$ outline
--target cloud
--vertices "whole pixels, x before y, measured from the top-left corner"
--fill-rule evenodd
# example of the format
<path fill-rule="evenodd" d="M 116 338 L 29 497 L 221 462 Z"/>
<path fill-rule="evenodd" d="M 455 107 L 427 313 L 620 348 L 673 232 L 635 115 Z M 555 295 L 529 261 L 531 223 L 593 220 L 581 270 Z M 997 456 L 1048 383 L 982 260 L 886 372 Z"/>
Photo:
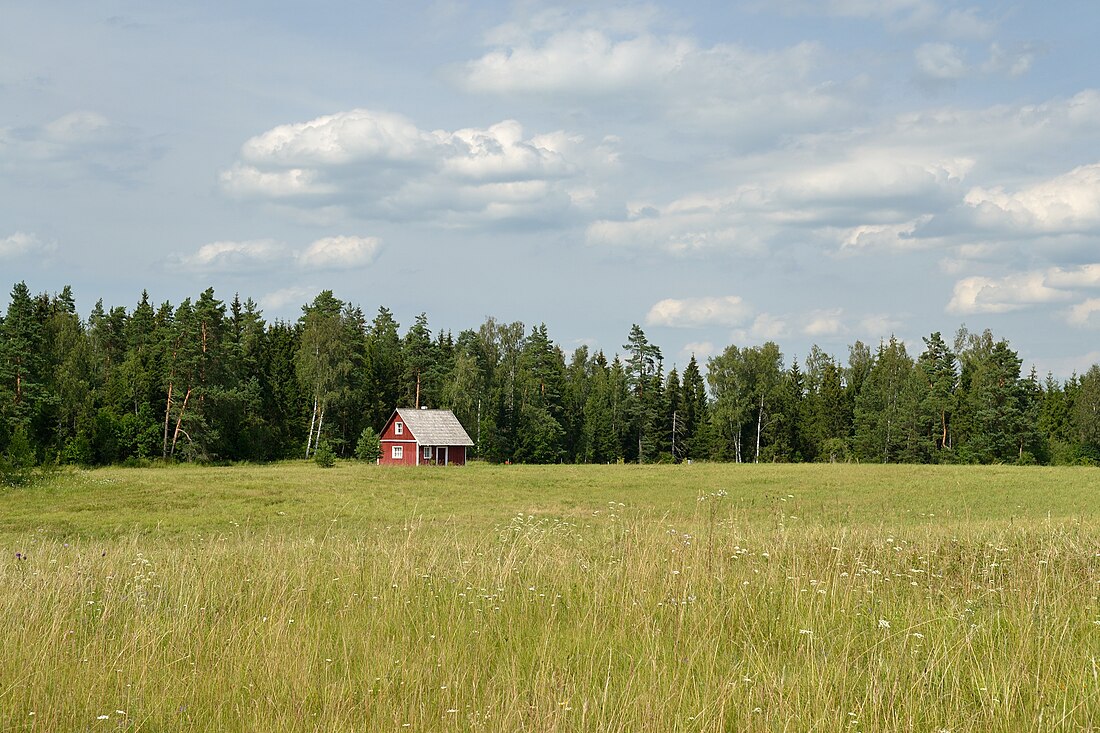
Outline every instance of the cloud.
<path fill-rule="evenodd" d="M 789 331 L 787 320 L 781 317 L 766 313 L 761 313 L 754 320 L 748 332 L 751 338 L 758 341 L 775 341 L 788 335 Z"/>
<path fill-rule="evenodd" d="M 964 157 L 943 158 L 917 151 L 872 146 L 852 149 L 839 160 L 813 164 L 776 154 L 773 168 L 734 189 L 691 193 L 669 202 L 635 202 L 629 205 L 624 220 L 604 219 L 593 222 L 586 231 L 587 241 L 592 245 L 660 250 L 676 254 L 730 251 L 746 254 L 764 254 L 790 239 L 827 241 L 849 254 L 872 248 L 922 248 L 929 244 L 911 237 L 931 215 L 925 212 L 947 210 L 961 198 L 960 183 L 973 166 L 973 161 Z M 793 231 L 815 230 L 820 237 L 792 236 Z"/>
<path fill-rule="evenodd" d="M 507 48 L 495 50 L 466 65 L 462 83 L 472 91 L 499 93 L 531 93 L 564 92 L 583 94 L 598 94 L 628 89 L 641 90 L 658 81 L 674 75 L 683 67 L 688 56 L 700 53 L 691 40 L 680 38 L 660 38 L 644 35 L 617 41 L 595 28 L 554 33 L 540 46 L 525 40 Z"/>
<path fill-rule="evenodd" d="M 815 337 L 839 335 L 847 330 L 842 321 L 843 309 L 815 310 L 807 316 L 806 325 L 801 329 L 804 335 Z"/>
<path fill-rule="evenodd" d="M 399 115 L 363 109 L 324 116 L 302 123 L 280 125 L 245 142 L 241 149 L 241 158 L 248 162 L 261 165 L 274 164 L 303 167 L 308 166 L 337 165 L 368 161 L 410 162 L 430 158 L 435 148 L 446 143 L 445 134 L 420 131 L 411 121 Z"/>
<path fill-rule="evenodd" d="M 371 265 L 377 256 L 381 243 L 378 238 L 370 237 L 339 236 L 324 238 L 313 242 L 302 252 L 297 255 L 297 261 L 301 266 L 311 269 L 353 269 Z"/>
<path fill-rule="evenodd" d="M 1100 319 L 1094 316 L 1100 312 L 1100 298 L 1090 298 L 1073 306 L 1066 312 L 1067 318 L 1067 322 L 1072 325 L 1080 327 L 1100 325 Z"/>
<path fill-rule="evenodd" d="M 1010 231 L 1019 234 L 1065 234 L 1087 232 L 1096 233 L 1100 228 L 1100 162 L 1075 168 L 1067 173 L 1023 187 L 1012 193 L 1001 186 L 989 188 L 975 187 L 966 194 L 964 203 L 973 210 L 974 223 L 987 230 Z"/>
<path fill-rule="evenodd" d="M 816 124 L 859 115 L 855 91 L 862 84 L 857 78 L 844 82 L 822 79 L 825 51 L 815 43 L 802 43 L 765 52 L 734 44 L 701 45 L 691 37 L 658 34 L 636 22 L 628 31 L 608 25 L 606 15 L 587 15 L 560 20 L 551 26 L 507 24 L 508 32 L 490 35 L 491 51 L 453 70 L 458 84 L 469 92 L 507 96 L 536 95 L 539 100 L 556 97 L 579 100 L 590 111 L 621 115 L 624 105 L 648 116 L 662 115 L 678 130 L 690 130 L 746 144 L 792 132 L 813 130 Z"/>
<path fill-rule="evenodd" d="M 929 219 L 928 215 L 918 219 L 899 224 L 877 225 L 862 225 L 848 229 L 841 237 L 840 250 L 846 254 L 870 250 L 902 250 L 921 246 L 923 243 L 911 237 L 919 225 Z"/>
<path fill-rule="evenodd" d="M 222 191 L 234 197 L 275 203 L 305 210 L 340 209 L 350 216 L 398 221 L 425 220 L 453 227 L 504 221 L 537 221 L 549 225 L 569 218 L 569 212 L 590 206 L 596 194 L 585 172 L 615 165 L 615 154 L 607 140 L 590 147 L 582 137 L 558 131 L 528 136 L 519 122 L 509 119 L 485 128 L 425 131 L 401 115 L 365 109 L 357 109 L 277 127 L 244 142 L 239 161 L 221 173 Z"/>
<path fill-rule="evenodd" d="M 16 232 L 6 237 L 0 238 L 0 260 L 7 259 L 15 259 L 34 254 L 43 255 L 51 253 L 56 247 L 51 243 L 43 242 L 38 236 L 32 233 Z"/>
<path fill-rule="evenodd" d="M 271 240 L 254 240 L 252 241 L 218 241 L 202 245 L 194 254 L 180 258 L 180 262 L 185 268 L 198 271 L 239 271 L 271 268 L 286 261 L 291 255 L 289 249 L 283 245 Z"/>
<path fill-rule="evenodd" d="M 236 197 L 248 198 L 253 196 L 280 199 L 316 195 L 330 195 L 338 192 L 335 187 L 317 184 L 318 175 L 315 171 L 298 168 L 286 170 L 263 171 L 253 166 L 238 163 L 220 174 L 220 180 L 224 191 Z"/>
<path fill-rule="evenodd" d="M 27 175 L 29 180 L 60 180 L 68 183 L 74 177 L 110 180 L 119 183 L 128 183 L 149 164 L 158 152 L 155 146 L 137 130 L 114 122 L 98 112 L 78 110 L 41 124 L 18 127 L 0 127 L 0 169 L 19 175 Z"/>
<path fill-rule="evenodd" d="M 1011 78 L 1018 78 L 1026 74 L 1031 68 L 1037 54 L 1036 49 L 1030 44 L 1023 44 L 1008 49 L 995 42 L 990 45 L 988 60 L 982 65 L 982 71 L 989 74 L 1004 74 Z"/>
<path fill-rule="evenodd" d="M 292 286 L 267 293 L 260 298 L 260 304 L 265 310 L 280 311 L 289 305 L 298 305 L 308 303 L 319 290 L 313 286 Z"/>
<path fill-rule="evenodd" d="M 676 327 L 733 326 L 740 324 L 747 316 L 750 310 L 739 296 L 723 296 L 680 299 L 663 299 L 652 306 L 646 317 L 647 325 Z"/>
<path fill-rule="evenodd" d="M 956 282 L 952 298 L 947 307 L 948 312 L 964 314 L 979 313 L 1004 313 L 1044 304 L 1062 302 L 1083 296 L 1088 290 L 1100 289 L 1100 263 L 1089 263 L 1072 267 L 1054 267 L 1011 274 L 1000 278 L 980 276 L 967 277 Z M 1089 319 L 1094 299 L 1090 298 L 1084 302 L 1070 308 L 1066 313 L 1070 323 L 1081 325 Z"/>
<path fill-rule="evenodd" d="M 924 84 L 933 85 L 955 82 L 967 75 L 969 68 L 965 60 L 961 49 L 950 43 L 937 42 L 921 44 L 915 51 L 914 55 L 919 82 Z"/>
<path fill-rule="evenodd" d="M 989 36 L 996 28 L 996 23 L 983 17 L 979 8 L 948 8 L 933 0 L 772 0 L 769 5 L 783 8 L 790 12 L 815 15 L 822 14 L 838 17 L 879 22 L 888 30 L 895 33 L 927 33 L 961 39 L 981 39 Z"/>
<path fill-rule="evenodd" d="M 872 314 L 866 316 L 859 321 L 859 328 L 860 332 L 872 338 L 884 338 L 891 334 L 893 334 L 903 325 L 901 321 L 887 314 Z"/>
<path fill-rule="evenodd" d="M 1052 150 L 1071 158 L 1100 144 L 1100 93 L 1090 90 L 1037 105 L 997 106 L 974 110 L 947 107 L 903 114 L 876 127 L 801 137 L 796 144 L 766 149 L 750 157 L 726 159 L 712 176 L 700 171 L 698 188 L 668 198 L 652 195 L 627 202 L 620 214 L 597 217 L 586 229 L 586 242 L 596 246 L 702 256 L 718 251 L 750 255 L 771 254 L 782 248 L 802 247 L 853 255 L 881 251 L 951 250 L 943 256 L 961 272 L 969 260 L 985 257 L 1014 241 L 1055 255 L 1054 249 L 1034 237 L 1076 235 L 1081 241 L 1063 243 L 1063 250 L 1073 245 L 1078 261 L 1100 231 L 1100 164 L 1081 165 L 1067 173 L 1050 173 Z"/>
<path fill-rule="evenodd" d="M 1067 292 L 1050 287 L 1046 281 L 1046 274 L 1041 272 L 1028 272 L 1011 275 L 997 279 L 980 276 L 964 278 L 956 282 L 952 297 L 946 308 L 948 312 L 957 314 L 1004 313 L 1023 309 L 1028 306 L 1065 300 L 1071 297 Z"/>
<path fill-rule="evenodd" d="M 591 223 L 586 229 L 586 241 L 592 245 L 622 248 L 659 250 L 676 254 L 686 254 L 728 250 L 750 253 L 762 253 L 764 249 L 760 230 L 752 227 L 752 218 L 739 204 L 741 197 L 738 193 L 726 194 L 687 196 L 664 205 L 653 204 L 631 205 L 626 220 L 601 219 Z"/>
<path fill-rule="evenodd" d="M 735 343 L 761 343 L 769 341 L 777 341 L 790 335 L 789 318 L 768 313 L 760 313 L 754 318 L 752 323 L 746 328 L 734 329 L 730 335 Z"/>
<path fill-rule="evenodd" d="M 1067 288 L 1093 288 L 1100 287 L 1100 263 L 1093 263 L 1070 268 L 1053 268 L 1046 273 L 1046 281 L 1054 287 Z"/>
<path fill-rule="evenodd" d="M 316 240 L 301 250 L 295 250 L 285 244 L 273 240 L 219 241 L 203 245 L 192 254 L 176 258 L 176 262 L 185 269 L 200 272 L 251 272 L 293 267 L 310 270 L 337 269 L 356 269 L 368 266 L 376 259 L 381 247 L 381 240 L 375 237 L 335 236 Z"/>
<path fill-rule="evenodd" d="M 697 364 L 703 365 L 711 357 L 715 355 L 719 351 L 713 343 L 709 341 L 691 342 L 684 345 L 679 354 L 685 365 L 689 362 L 693 355 L 696 358 Z"/>

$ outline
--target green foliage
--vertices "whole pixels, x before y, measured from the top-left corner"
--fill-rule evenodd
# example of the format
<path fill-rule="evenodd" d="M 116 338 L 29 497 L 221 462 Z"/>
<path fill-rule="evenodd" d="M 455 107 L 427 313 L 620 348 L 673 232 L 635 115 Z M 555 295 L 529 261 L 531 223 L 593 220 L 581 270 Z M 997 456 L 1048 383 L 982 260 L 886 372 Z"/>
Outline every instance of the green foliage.
<path fill-rule="evenodd" d="M 533 327 L 491 319 L 452 338 L 450 332 L 432 330 L 424 313 L 404 332 L 384 306 L 370 322 L 361 309 L 322 290 L 295 322 L 266 323 L 254 301 L 235 295 L 225 303 L 210 288 L 177 304 L 154 305 L 145 291 L 133 309 L 96 303 L 86 322 L 79 317 L 71 289 L 33 296 L 24 283 L 16 283 L 0 323 L 0 452 L 21 428 L 35 454 L 51 463 L 90 466 L 158 458 L 188 462 L 270 461 L 294 457 L 311 457 L 324 439 L 338 456 L 352 456 L 365 428 L 380 430 L 394 408 L 415 403 L 419 381 L 421 405 L 452 409 L 476 444 L 470 456 L 494 462 L 600 463 L 705 460 L 800 462 L 849 460 L 893 462 L 1078 464 L 1100 461 L 1100 366 L 1064 381 L 1021 373 L 1021 361 L 1005 340 L 961 329 L 952 348 L 937 331 L 924 339 L 924 350 L 915 361 L 894 338 L 875 351 L 858 341 L 850 347 L 846 367 L 815 345 L 803 361 L 786 363 L 778 344 L 727 348 L 702 367 L 693 356 L 683 368 L 666 366 L 659 347 L 635 323 L 617 355 L 577 347 L 568 358 L 543 324 Z"/>
<path fill-rule="evenodd" d="M 356 445 L 355 454 L 358 460 L 372 463 L 378 461 L 381 455 L 381 440 L 379 435 L 372 427 L 368 426 L 363 429 Z"/>
<path fill-rule="evenodd" d="M 322 440 L 319 444 L 313 456 L 314 463 L 323 468 L 331 468 L 335 466 L 336 456 L 330 445 L 327 441 Z"/>
<path fill-rule="evenodd" d="M 35 468 L 37 464 L 36 457 L 25 430 L 21 427 L 16 429 L 9 442 L 6 451 L 0 455 L 0 484 L 11 486 L 24 486 L 32 483 L 36 475 Z"/>
<path fill-rule="evenodd" d="M 887 463 L 899 461 L 919 462 L 926 456 L 929 445 L 927 435 L 920 429 L 919 414 L 921 387 L 919 375 L 903 344 L 892 336 L 888 343 L 881 343 L 855 404 L 855 429 L 854 446 L 856 454 L 861 460 Z"/>

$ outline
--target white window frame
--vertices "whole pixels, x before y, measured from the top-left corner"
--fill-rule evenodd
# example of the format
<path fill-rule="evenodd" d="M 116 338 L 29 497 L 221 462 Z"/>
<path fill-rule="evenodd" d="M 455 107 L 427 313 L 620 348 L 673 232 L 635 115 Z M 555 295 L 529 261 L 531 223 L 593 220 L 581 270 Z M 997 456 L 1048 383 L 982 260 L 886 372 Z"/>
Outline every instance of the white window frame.
<path fill-rule="evenodd" d="M 399 445 L 393 445 L 391 448 L 391 458 L 394 460 L 403 460 L 403 446 Z"/>
<path fill-rule="evenodd" d="M 423 452 L 422 457 L 426 460 L 430 460 L 432 455 L 431 450 L 432 452 L 431 446 L 425 445 L 423 448 Z"/>
<path fill-rule="evenodd" d="M 395 434 L 400 436 L 404 434 L 404 426 L 403 422 L 397 421 L 399 422 L 395 422 Z"/>

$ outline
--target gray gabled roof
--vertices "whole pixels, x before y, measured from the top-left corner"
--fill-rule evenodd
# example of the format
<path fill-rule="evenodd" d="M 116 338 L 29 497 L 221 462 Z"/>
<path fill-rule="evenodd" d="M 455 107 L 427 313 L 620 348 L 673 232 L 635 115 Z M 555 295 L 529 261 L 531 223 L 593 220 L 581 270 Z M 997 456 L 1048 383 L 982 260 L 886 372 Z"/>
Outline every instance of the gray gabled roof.
<path fill-rule="evenodd" d="M 396 412 L 400 417 L 419 444 L 438 446 L 474 446 L 473 442 L 451 410 L 440 409 L 397 408 Z"/>

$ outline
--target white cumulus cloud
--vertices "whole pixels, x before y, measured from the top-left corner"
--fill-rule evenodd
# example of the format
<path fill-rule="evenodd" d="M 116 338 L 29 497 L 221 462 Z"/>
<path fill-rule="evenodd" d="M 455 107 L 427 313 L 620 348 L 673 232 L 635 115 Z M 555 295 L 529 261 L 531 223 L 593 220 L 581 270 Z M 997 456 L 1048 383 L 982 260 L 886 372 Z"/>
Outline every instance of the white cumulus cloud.
<path fill-rule="evenodd" d="M 734 326 L 744 321 L 750 310 L 740 296 L 720 296 L 679 299 L 664 299 L 653 305 L 646 316 L 646 324 L 651 325 L 677 327 Z"/>
<path fill-rule="evenodd" d="M 233 272 L 270 270 L 279 267 L 295 267 L 310 270 L 363 268 L 373 263 L 381 248 L 381 240 L 375 237 L 333 236 L 316 240 L 302 249 L 296 249 L 275 240 L 218 241 L 202 245 L 192 254 L 176 258 L 178 263 L 186 269 L 202 272 Z"/>
<path fill-rule="evenodd" d="M 625 106 L 664 117 L 678 129 L 690 129 L 742 142 L 775 137 L 787 132 L 813 130 L 815 123 L 851 116 L 859 110 L 853 100 L 854 80 L 823 80 L 821 73 L 825 52 L 819 45 L 807 42 L 765 51 L 730 43 L 703 45 L 692 37 L 659 34 L 645 27 L 621 28 L 604 14 L 590 14 L 575 18 L 559 19 L 549 26 L 508 24 L 506 33 L 491 34 L 491 50 L 455 70 L 460 84 L 469 91 L 503 95 L 537 95 L 616 103 L 605 108 L 617 112 Z M 656 23 L 653 17 L 640 24 Z"/>
<path fill-rule="evenodd" d="M 313 286 L 292 286 L 267 293 L 260 298 L 260 304 L 265 310 L 280 311 L 289 305 L 304 304 L 310 301 L 319 290 Z"/>
<path fill-rule="evenodd" d="M 703 366 L 708 359 L 718 353 L 719 349 L 710 341 L 705 341 L 701 342 L 688 342 L 680 351 L 680 355 L 685 365 L 689 362 L 693 355 L 698 365 Z"/>
<path fill-rule="evenodd" d="M 6 237 L 0 238 L 0 259 L 13 259 L 35 253 L 45 253 L 53 247 L 41 240 L 33 233 L 16 232 Z"/>
<path fill-rule="evenodd" d="M 660 39 L 646 34 L 617 41 L 598 29 L 564 30 L 552 35 L 541 46 L 525 41 L 513 46 L 493 51 L 466 65 L 464 83 L 471 90 L 501 93 L 566 91 L 584 93 L 601 93 L 629 88 L 645 88 L 657 80 L 666 79 L 683 67 L 688 56 L 700 52 L 690 40 L 676 38 Z"/>
<path fill-rule="evenodd" d="M 234 271 L 270 268 L 288 259 L 291 253 L 286 246 L 272 240 L 253 240 L 249 241 L 217 241 L 203 245 L 191 255 L 181 258 L 181 263 L 188 269 L 203 271 Z"/>
<path fill-rule="evenodd" d="M 1065 300 L 1071 296 L 1068 292 L 1048 286 L 1045 272 L 1026 272 L 998 278 L 975 276 L 964 278 L 956 282 L 952 297 L 947 306 L 947 312 L 960 314 L 1003 313 L 1019 310 L 1029 306 Z"/>
<path fill-rule="evenodd" d="M 377 237 L 338 236 L 320 239 L 312 243 L 295 257 L 301 266 L 311 269 L 351 269 L 365 267 L 374 261 L 382 244 Z"/>
<path fill-rule="evenodd" d="M 980 226 L 998 230 L 1012 230 L 1035 233 L 1054 234 L 1100 231 L 1100 162 L 1078 167 L 1064 174 L 1023 187 L 1011 192 L 1000 186 L 990 188 L 976 187 L 967 192 L 964 203 L 973 209 L 975 218 Z"/>
<path fill-rule="evenodd" d="M 814 337 L 839 335 L 847 330 L 842 320 L 843 314 L 843 309 L 826 309 L 814 311 L 807 316 L 806 324 L 802 329 L 803 334 Z"/>
<path fill-rule="evenodd" d="M 593 186 L 584 178 L 588 169 L 615 165 L 615 153 L 607 141 L 591 147 L 579 136 L 557 131 L 529 136 L 519 122 L 510 119 L 482 128 L 426 131 L 400 115 L 366 109 L 355 109 L 300 123 L 281 125 L 251 139 L 241 147 L 241 160 L 220 173 L 222 190 L 231 196 L 270 202 L 311 211 L 342 209 L 346 214 L 370 219 L 425 220 L 453 227 L 506 220 L 536 220 L 546 224 L 566 219 L 569 210 L 583 208 L 595 198 Z"/>
<path fill-rule="evenodd" d="M 789 335 L 789 328 L 787 319 L 773 314 L 761 313 L 754 320 L 747 334 L 753 339 L 759 341 L 776 341 Z"/>
<path fill-rule="evenodd" d="M 1100 322 L 1100 318 L 1096 318 L 1094 314 L 1100 313 L 1100 298 L 1090 298 L 1082 302 L 1074 305 L 1067 311 L 1067 320 L 1071 325 L 1078 326 L 1089 326 L 1096 325 Z"/>

